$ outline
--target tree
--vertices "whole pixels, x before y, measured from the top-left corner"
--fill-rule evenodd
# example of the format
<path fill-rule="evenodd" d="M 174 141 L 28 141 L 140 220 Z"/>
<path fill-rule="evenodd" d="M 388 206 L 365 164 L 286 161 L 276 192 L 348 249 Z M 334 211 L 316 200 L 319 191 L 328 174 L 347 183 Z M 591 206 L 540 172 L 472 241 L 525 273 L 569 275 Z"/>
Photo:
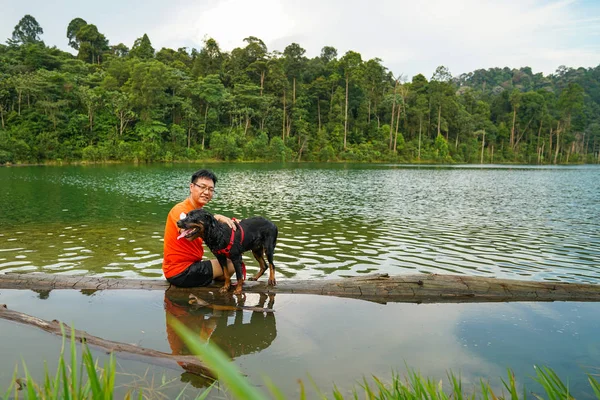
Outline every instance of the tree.
<path fill-rule="evenodd" d="M 131 102 L 127 94 L 117 91 L 111 91 L 106 93 L 107 101 L 107 105 L 117 120 L 117 124 L 116 129 L 119 139 L 123 137 L 125 130 L 130 122 L 134 121 L 136 115 L 132 110 Z"/>
<path fill-rule="evenodd" d="M 212 74 L 203 78 L 199 78 L 198 83 L 198 94 L 200 98 L 205 105 L 202 144 L 203 149 L 207 130 L 208 114 L 210 107 L 216 108 L 221 103 L 222 103 L 226 95 L 226 90 L 218 75 Z M 189 136 L 188 141 L 189 143 Z"/>
<path fill-rule="evenodd" d="M 212 38 L 204 39 L 204 46 L 197 55 L 193 63 L 192 71 L 192 75 L 196 77 L 200 76 L 204 76 L 212 74 L 217 74 L 220 72 L 223 61 L 223 55 L 217 42 Z"/>
<path fill-rule="evenodd" d="M 517 109 L 519 108 L 521 100 L 521 92 L 515 88 L 510 95 L 510 103 L 512 107 L 513 111 L 512 127 L 511 129 L 510 138 L 509 142 L 511 147 L 514 149 L 515 145 L 515 128 L 517 116 Z"/>
<path fill-rule="evenodd" d="M 100 33 L 94 24 L 88 24 L 80 27 L 75 36 L 76 42 L 79 43 L 79 49 L 78 58 L 89 63 L 93 63 L 101 64 L 101 56 L 103 52 L 109 49 L 108 45 L 108 41 L 104 35 Z"/>
<path fill-rule="evenodd" d="M 351 79 L 355 79 L 358 74 L 359 68 L 362 63 L 361 55 L 359 53 L 352 51 L 348 51 L 340 60 L 340 64 L 344 74 L 346 86 L 345 84 L 345 105 L 344 128 L 344 134 L 343 147 L 345 151 L 347 144 L 348 118 L 349 83 Z"/>
<path fill-rule="evenodd" d="M 329 62 L 334 61 L 337 59 L 337 51 L 334 47 L 328 46 L 326 46 L 322 48 L 320 57 L 324 64 L 328 64 Z"/>
<path fill-rule="evenodd" d="M 69 40 L 68 45 L 76 50 L 79 50 L 79 42 L 77 39 L 77 34 L 81 28 L 87 24 L 87 22 L 81 18 L 75 18 L 68 24 L 66 35 Z"/>
<path fill-rule="evenodd" d="M 144 33 L 143 37 L 136 39 L 133 46 L 128 54 L 133 57 L 137 57 L 141 59 L 150 59 L 154 57 L 154 53 L 155 51 L 151 44 L 149 37 Z"/>
<path fill-rule="evenodd" d="M 455 96 L 451 83 L 452 76 L 446 67 L 442 66 L 438 66 L 429 84 L 431 106 L 437 108 L 437 136 L 441 135 L 443 117 L 442 119 L 442 110 L 450 107 L 451 103 Z M 448 130 L 446 124 L 446 142 L 448 139 Z"/>
<path fill-rule="evenodd" d="M 292 86 L 292 101 L 295 105 L 296 97 L 296 80 L 300 77 L 303 59 L 304 59 L 305 49 L 296 43 L 292 43 L 284 49 L 284 65 L 287 75 L 292 78 L 293 83 Z"/>
<path fill-rule="evenodd" d="M 121 58 L 123 58 L 129 55 L 129 51 L 130 51 L 128 47 L 122 43 L 120 43 L 117 45 L 110 46 L 110 52 L 115 56 Z"/>
<path fill-rule="evenodd" d="M 12 34 L 12 39 L 8 40 L 9 44 L 14 45 L 40 43 L 42 42 L 40 36 L 43 32 L 43 30 L 39 24 L 33 16 L 28 14 L 23 17 L 15 27 Z"/>

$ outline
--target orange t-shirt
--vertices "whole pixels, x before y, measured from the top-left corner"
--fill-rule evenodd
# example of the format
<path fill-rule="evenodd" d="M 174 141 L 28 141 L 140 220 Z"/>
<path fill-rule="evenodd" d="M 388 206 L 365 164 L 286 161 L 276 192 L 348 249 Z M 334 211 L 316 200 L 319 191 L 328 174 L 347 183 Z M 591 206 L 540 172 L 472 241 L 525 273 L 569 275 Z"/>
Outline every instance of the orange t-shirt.
<path fill-rule="evenodd" d="M 177 240 L 179 233 L 179 229 L 176 224 L 180 219 L 181 213 L 187 213 L 195 208 L 187 197 L 183 202 L 179 203 L 172 208 L 168 215 L 165 228 L 164 239 L 164 254 L 162 268 L 166 278 L 172 277 L 182 272 L 193 263 L 201 260 L 204 253 L 201 237 L 191 241 L 184 238 Z"/>

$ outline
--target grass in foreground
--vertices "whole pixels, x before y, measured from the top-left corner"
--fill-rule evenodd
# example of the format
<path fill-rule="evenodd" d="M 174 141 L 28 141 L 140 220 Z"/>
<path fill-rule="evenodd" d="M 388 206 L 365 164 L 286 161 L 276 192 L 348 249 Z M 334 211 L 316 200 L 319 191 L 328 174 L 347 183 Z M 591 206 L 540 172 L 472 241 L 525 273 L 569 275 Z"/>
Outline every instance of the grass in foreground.
<path fill-rule="evenodd" d="M 76 400 L 91 399 L 109 400 L 114 398 L 116 367 L 115 357 L 111 355 L 104 368 L 100 368 L 85 343 L 82 347 L 82 361 L 78 364 L 75 339 L 70 340 L 70 361 L 66 362 L 64 356 L 66 342 L 63 329 L 63 343 L 56 373 L 52 375 L 45 369 L 43 383 L 35 382 L 23 363 L 24 380 L 17 379 L 18 369 L 15 370 L 13 382 L 4 393 L 0 392 L 1 399 L 53 400 L 58 399 Z M 479 390 L 475 393 L 465 391 L 460 378 L 450 372 L 448 376 L 450 390 L 444 391 L 441 381 L 437 382 L 411 370 L 403 380 L 398 374 L 393 374 L 391 382 L 386 384 L 377 377 L 373 377 L 371 383 L 366 377 L 359 385 L 360 389 L 354 389 L 351 395 L 345 397 L 339 389 L 335 386 L 331 398 L 338 400 L 346 398 L 360 399 L 455 400 L 479 399 L 486 400 L 508 399 L 512 400 L 527 399 L 527 393 L 525 389 L 519 394 L 514 374 L 508 369 L 508 380 L 502 380 L 505 390 L 500 394 L 495 393 L 487 382 L 481 381 Z M 220 383 L 227 389 L 227 397 L 236 399 L 259 400 L 270 398 L 279 399 L 287 398 L 268 378 L 264 381 L 270 393 L 269 397 L 254 386 L 216 345 L 203 342 L 186 327 L 174 320 L 170 322 L 192 351 L 218 375 Z M 551 368 L 537 367 L 535 380 L 545 389 L 545 397 L 535 394 L 530 395 L 535 399 L 564 400 L 574 399 L 566 386 Z M 145 394 L 142 388 L 137 393 L 130 391 L 125 395 L 125 399 L 144 399 L 154 397 L 150 387 Z M 592 376 L 588 374 L 588 380 L 595 397 L 600 400 L 600 383 Z M 204 399 L 209 395 L 212 386 L 197 394 L 196 399 Z M 308 398 L 304 384 L 300 381 L 300 399 L 304 400 Z M 329 399 L 313 382 L 313 386 L 320 399 Z M 181 391 L 177 399 L 182 398 L 185 392 Z"/>

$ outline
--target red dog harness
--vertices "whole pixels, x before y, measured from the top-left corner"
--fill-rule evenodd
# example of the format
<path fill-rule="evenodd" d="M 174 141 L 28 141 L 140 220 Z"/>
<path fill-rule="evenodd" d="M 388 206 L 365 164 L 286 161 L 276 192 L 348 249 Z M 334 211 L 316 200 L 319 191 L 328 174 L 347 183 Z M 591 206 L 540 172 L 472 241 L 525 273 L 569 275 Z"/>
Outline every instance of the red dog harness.
<path fill-rule="evenodd" d="M 230 240 L 229 244 L 225 248 L 218 250 L 213 253 L 217 254 L 223 254 L 228 258 L 230 258 L 230 251 L 235 241 L 235 232 L 232 228 Z M 241 233 L 241 237 L 240 244 L 242 244 L 244 239 L 244 231 L 242 227 L 236 218 L 232 218 L 232 219 L 239 229 Z M 244 278 L 244 281 L 246 278 L 246 271 L 244 263 L 242 261 L 242 270 Z"/>

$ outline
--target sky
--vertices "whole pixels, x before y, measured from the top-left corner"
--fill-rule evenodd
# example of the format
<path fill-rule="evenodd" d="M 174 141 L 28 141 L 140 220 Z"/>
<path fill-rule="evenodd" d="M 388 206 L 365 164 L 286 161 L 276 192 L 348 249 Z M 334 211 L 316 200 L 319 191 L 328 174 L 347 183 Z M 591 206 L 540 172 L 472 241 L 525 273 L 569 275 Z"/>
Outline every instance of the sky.
<path fill-rule="evenodd" d="M 31 14 L 44 30 L 42 38 L 47 45 L 74 52 L 67 44 L 66 29 L 71 20 L 78 17 L 96 25 L 112 44 L 123 43 L 131 48 L 135 40 L 147 33 L 156 51 L 163 47 L 177 49 L 181 47 L 201 49 L 206 38 L 214 38 L 225 52 L 245 45 L 243 39 L 251 35 L 262 39 L 270 51 L 283 51 L 290 43 L 299 43 L 305 50 L 308 57 L 318 56 L 324 46 L 335 46 L 339 56 L 350 50 L 360 53 L 364 61 L 376 57 L 397 77 L 402 76 L 408 80 L 420 72 L 429 79 L 438 66 L 445 65 L 454 77 L 479 69 L 498 67 L 518 68 L 528 66 L 536 73 L 551 74 L 561 65 L 569 67 L 597 67 L 600 63 L 600 0 L 305 0 L 106 0 L 93 2 L 77 0 L 28 0 L 19 2 L 0 0 L 0 43 L 11 37 L 14 27 L 24 15 Z"/>

